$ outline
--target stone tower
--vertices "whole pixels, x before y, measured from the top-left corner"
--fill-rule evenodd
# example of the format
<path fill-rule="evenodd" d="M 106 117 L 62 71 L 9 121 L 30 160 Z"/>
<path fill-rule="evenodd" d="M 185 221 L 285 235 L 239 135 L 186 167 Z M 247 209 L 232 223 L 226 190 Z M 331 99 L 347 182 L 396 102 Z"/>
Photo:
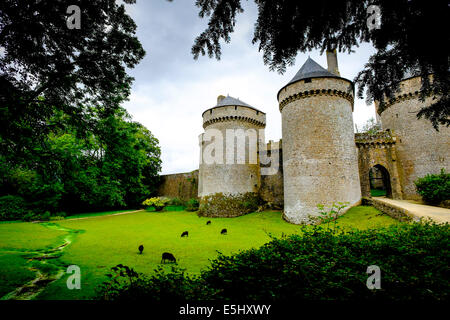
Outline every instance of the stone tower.
<path fill-rule="evenodd" d="M 361 199 L 357 152 L 354 135 L 352 114 L 354 97 L 353 82 L 338 76 L 337 61 L 335 57 L 329 56 L 328 61 L 335 61 L 335 65 L 330 66 L 330 70 L 335 70 L 337 75 L 328 71 L 309 58 L 290 82 L 278 92 L 278 99 L 280 111 L 282 115 L 283 163 L 284 185 L 284 216 L 287 221 L 294 223 L 310 222 L 309 215 L 318 215 L 317 204 L 329 205 L 333 202 L 349 202 L 350 206 L 357 204 Z M 327 52 L 328 56 L 334 52 Z"/>
<path fill-rule="evenodd" d="M 200 137 L 201 159 L 199 169 L 199 189 L 198 193 L 200 198 L 210 194 L 221 193 L 228 195 L 237 195 L 249 192 L 258 192 L 261 183 L 258 153 L 259 130 L 265 129 L 266 117 L 265 113 L 235 98 L 228 96 L 219 96 L 215 106 L 203 112 L 203 127 L 205 131 Z"/>
<path fill-rule="evenodd" d="M 419 93 L 421 86 L 421 78 L 410 76 L 400 83 L 400 90 L 387 104 L 383 112 L 376 111 L 380 116 L 383 129 L 389 129 L 397 138 L 396 143 L 397 155 L 402 167 L 402 172 L 400 172 L 400 179 L 403 190 L 403 197 L 407 199 L 421 199 L 417 193 L 414 182 L 417 178 L 422 177 L 428 174 L 439 173 L 443 167 L 447 172 L 450 171 L 450 157 L 448 153 L 450 145 L 450 127 L 440 126 L 439 131 L 435 130 L 428 119 L 417 119 L 417 114 L 420 109 L 432 103 L 433 97 L 427 97 L 423 103 L 419 99 Z"/>

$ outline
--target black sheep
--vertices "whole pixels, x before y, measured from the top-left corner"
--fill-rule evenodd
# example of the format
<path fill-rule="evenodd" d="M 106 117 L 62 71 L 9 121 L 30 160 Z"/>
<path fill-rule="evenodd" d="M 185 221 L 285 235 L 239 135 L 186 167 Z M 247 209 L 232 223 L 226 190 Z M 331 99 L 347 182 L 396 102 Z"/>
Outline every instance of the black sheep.
<path fill-rule="evenodd" d="M 176 259 L 173 255 L 173 254 L 166 252 L 165 252 L 162 254 L 162 258 L 161 263 L 165 263 L 166 259 L 167 260 L 170 262 L 176 263 Z"/>
<path fill-rule="evenodd" d="M 206 225 L 210 225 L 211 223 L 211 221 L 207 221 Z"/>
<path fill-rule="evenodd" d="M 138 249 L 139 249 L 139 252 L 141 255 L 144 249 L 144 246 L 142 245 L 140 245 Z"/>
<path fill-rule="evenodd" d="M 181 237 L 185 237 L 186 236 L 187 238 L 188 234 L 188 231 L 184 231 L 181 235 Z"/>
<path fill-rule="evenodd" d="M 225 234 L 226 236 L 227 232 L 227 229 L 222 229 L 221 234 Z"/>

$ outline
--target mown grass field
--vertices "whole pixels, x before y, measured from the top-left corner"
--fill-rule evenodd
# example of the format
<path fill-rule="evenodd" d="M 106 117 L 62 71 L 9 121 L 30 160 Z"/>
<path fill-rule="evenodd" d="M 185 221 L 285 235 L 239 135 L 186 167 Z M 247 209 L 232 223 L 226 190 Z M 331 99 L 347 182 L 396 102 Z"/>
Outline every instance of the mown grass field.
<path fill-rule="evenodd" d="M 118 264 L 127 265 L 140 272 L 150 273 L 160 265 L 162 252 L 170 252 L 174 254 L 180 267 L 185 268 L 187 272 L 196 273 L 208 266 L 209 259 L 215 258 L 219 252 L 229 254 L 254 247 L 258 247 L 270 240 L 270 235 L 278 236 L 299 233 L 301 227 L 282 221 L 280 212 L 272 211 L 250 214 L 236 218 L 199 218 L 195 213 L 183 211 L 154 212 L 142 211 L 119 215 L 99 215 L 85 219 L 69 219 L 46 223 L 0 223 L 0 297 L 24 283 L 34 278 L 34 273 L 28 269 L 34 263 L 27 258 L 31 252 L 35 254 L 59 246 L 65 241 L 71 241 L 62 251 L 62 255 L 48 262 L 57 266 L 78 265 L 81 269 L 81 290 L 68 290 L 66 284 L 67 278 L 66 274 L 58 280 L 49 284 L 35 299 L 89 299 L 95 295 L 95 289 L 105 280 L 110 268 Z M 398 222 L 371 207 L 360 206 L 351 209 L 337 220 L 337 226 L 345 228 L 352 227 L 362 229 L 387 226 Z M 189 237 L 184 238 L 179 237 L 183 231 L 189 231 Z M 143 255 L 138 254 L 138 247 L 144 245 Z M 224 227 L 228 229 L 228 235 L 219 234 Z M 206 220 L 212 220 L 211 225 L 206 225 Z M 170 263 L 163 268 L 170 270 Z"/>

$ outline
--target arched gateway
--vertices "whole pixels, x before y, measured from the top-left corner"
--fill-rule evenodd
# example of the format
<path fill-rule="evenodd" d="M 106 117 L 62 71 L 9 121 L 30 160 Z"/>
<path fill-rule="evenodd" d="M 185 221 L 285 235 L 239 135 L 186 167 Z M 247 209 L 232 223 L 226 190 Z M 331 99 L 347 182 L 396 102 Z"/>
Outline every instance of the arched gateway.
<path fill-rule="evenodd" d="M 401 169 L 400 165 L 397 160 L 396 153 L 396 138 L 392 135 L 390 131 L 382 131 L 375 134 L 357 133 L 355 136 L 355 141 L 358 148 L 358 157 L 362 197 L 367 197 L 379 195 L 384 195 L 387 197 L 395 199 L 402 199 L 402 191 L 400 183 Z M 375 192 L 373 190 L 384 190 L 383 194 Z"/>

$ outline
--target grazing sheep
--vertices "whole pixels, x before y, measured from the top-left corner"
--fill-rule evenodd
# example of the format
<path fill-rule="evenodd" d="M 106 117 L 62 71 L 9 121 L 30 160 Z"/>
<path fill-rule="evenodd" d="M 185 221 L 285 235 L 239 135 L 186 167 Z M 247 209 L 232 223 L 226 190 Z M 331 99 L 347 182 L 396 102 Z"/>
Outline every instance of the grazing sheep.
<path fill-rule="evenodd" d="M 211 221 L 207 221 L 206 225 L 210 225 L 211 223 Z"/>
<path fill-rule="evenodd" d="M 186 236 L 187 238 L 188 234 L 188 231 L 184 231 L 181 235 L 181 237 L 185 237 Z"/>
<path fill-rule="evenodd" d="M 138 249 L 140 254 L 142 254 L 143 250 L 144 250 L 144 246 L 142 245 L 140 245 Z"/>
<path fill-rule="evenodd" d="M 227 232 L 227 229 L 222 229 L 221 234 L 225 234 L 226 236 Z"/>
<path fill-rule="evenodd" d="M 167 260 L 170 262 L 176 263 L 176 259 L 173 255 L 173 254 L 166 252 L 165 252 L 162 254 L 162 258 L 161 263 L 165 263 L 166 259 Z"/>

